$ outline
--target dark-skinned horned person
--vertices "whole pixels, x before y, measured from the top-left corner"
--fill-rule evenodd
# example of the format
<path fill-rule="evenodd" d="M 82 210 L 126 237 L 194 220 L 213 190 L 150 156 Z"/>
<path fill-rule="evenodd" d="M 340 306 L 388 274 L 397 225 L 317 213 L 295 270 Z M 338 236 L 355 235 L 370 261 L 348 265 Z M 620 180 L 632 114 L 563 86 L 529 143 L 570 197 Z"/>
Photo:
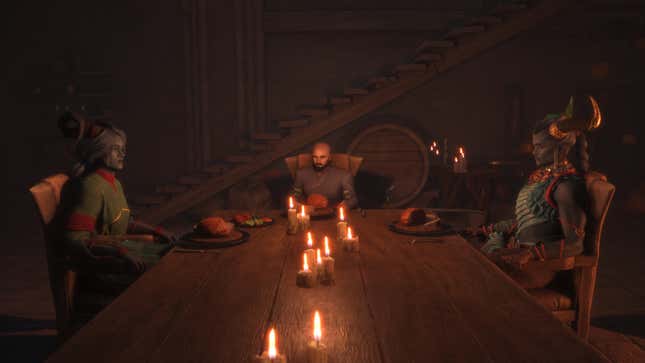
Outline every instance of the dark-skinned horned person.
<path fill-rule="evenodd" d="M 115 295 L 121 292 L 150 266 L 156 263 L 174 240 L 174 236 L 161 228 L 156 228 L 133 220 L 122 186 L 115 174 L 124 169 L 124 159 L 126 155 L 126 134 L 108 123 L 92 123 L 73 113 L 66 113 L 59 120 L 59 127 L 65 137 L 76 138 L 73 151 L 78 162 L 74 166 L 69 180 L 64 187 L 61 197 L 61 207 L 57 216 L 62 232 L 65 254 L 78 274 L 80 285 L 84 288 L 99 290 L 106 293 Z M 126 234 L 152 234 L 157 241 L 152 243 L 114 238 Z"/>
<path fill-rule="evenodd" d="M 595 129 L 600 125 L 601 117 L 598 105 L 592 97 L 587 97 L 574 112 L 573 97 L 563 114 L 550 114 L 536 124 L 533 133 L 533 154 L 537 167 L 519 193 L 516 202 L 514 219 L 500 222 L 485 228 L 486 241 L 481 250 L 505 270 L 524 288 L 537 288 L 547 286 L 554 278 L 556 273 L 537 264 L 526 265 L 527 261 L 558 258 L 578 255 L 582 253 L 585 234 L 587 198 L 583 175 L 589 170 L 589 161 L 585 131 Z"/>
<path fill-rule="evenodd" d="M 342 206 L 347 209 L 351 209 L 356 207 L 358 203 L 354 188 L 354 182 L 352 174 L 348 171 L 329 165 L 331 160 L 331 148 L 329 144 L 320 142 L 314 145 L 312 151 L 312 167 L 297 170 L 295 180 L 292 191 L 292 195 L 300 202 L 304 203 L 309 198 L 315 195 L 324 197 L 330 207 L 338 207 Z"/>

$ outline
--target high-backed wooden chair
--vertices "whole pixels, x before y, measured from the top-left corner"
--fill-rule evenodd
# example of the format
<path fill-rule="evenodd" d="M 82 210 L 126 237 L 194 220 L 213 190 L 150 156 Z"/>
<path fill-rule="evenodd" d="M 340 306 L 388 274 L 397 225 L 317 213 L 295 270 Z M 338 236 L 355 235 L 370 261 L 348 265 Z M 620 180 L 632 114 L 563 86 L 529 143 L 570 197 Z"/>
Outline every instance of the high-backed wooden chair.
<path fill-rule="evenodd" d="M 30 190 L 40 214 L 45 243 L 50 285 L 53 296 L 56 318 L 56 323 L 59 337 L 64 338 L 70 332 L 76 285 L 76 273 L 71 269 L 60 246 L 60 231 L 53 221 L 60 203 L 61 192 L 68 179 L 66 174 L 57 174 L 46 178 L 34 186 Z"/>
<path fill-rule="evenodd" d="M 348 154 L 330 154 L 330 165 L 341 169 L 348 170 L 355 177 L 363 161 L 362 157 L 353 156 Z M 293 179 L 295 180 L 297 170 L 307 167 L 311 167 L 312 163 L 313 163 L 311 154 L 300 154 L 295 156 L 285 158 L 285 162 Z"/>
<path fill-rule="evenodd" d="M 573 291 L 561 291 L 549 288 L 528 290 L 543 306 L 552 311 L 557 318 L 566 323 L 572 325 L 582 339 L 587 340 L 589 335 L 591 310 L 599 258 L 600 244 L 604 225 L 607 213 L 614 195 L 615 186 L 608 182 L 605 176 L 596 172 L 589 172 L 585 177 L 586 186 L 589 198 L 589 210 L 587 216 L 586 232 L 584 244 L 584 253 L 579 256 L 568 257 L 560 259 L 552 259 L 542 262 L 530 262 L 534 264 L 541 264 L 546 268 L 551 268 L 557 271 L 571 271 L 573 275 Z"/>

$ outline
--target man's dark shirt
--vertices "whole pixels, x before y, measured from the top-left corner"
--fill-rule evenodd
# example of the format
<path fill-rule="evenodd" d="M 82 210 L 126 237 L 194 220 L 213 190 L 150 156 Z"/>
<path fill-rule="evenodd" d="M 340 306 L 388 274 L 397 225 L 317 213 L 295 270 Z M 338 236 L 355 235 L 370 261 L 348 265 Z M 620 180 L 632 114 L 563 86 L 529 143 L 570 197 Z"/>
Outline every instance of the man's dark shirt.
<path fill-rule="evenodd" d="M 354 189 L 354 182 L 352 174 L 348 171 L 331 166 L 328 166 L 321 171 L 316 171 L 313 167 L 300 169 L 297 171 L 295 181 L 293 188 L 293 194 L 297 199 L 301 200 L 312 194 L 320 194 L 328 198 L 330 206 L 334 206 L 343 201 L 346 207 L 349 209 L 356 207 L 358 203 Z"/>

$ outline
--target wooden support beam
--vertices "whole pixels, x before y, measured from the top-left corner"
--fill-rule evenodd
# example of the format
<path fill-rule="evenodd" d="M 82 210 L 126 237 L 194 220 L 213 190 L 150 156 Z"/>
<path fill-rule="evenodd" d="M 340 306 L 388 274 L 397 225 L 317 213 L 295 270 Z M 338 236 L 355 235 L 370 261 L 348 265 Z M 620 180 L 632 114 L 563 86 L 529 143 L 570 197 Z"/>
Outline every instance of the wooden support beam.
<path fill-rule="evenodd" d="M 279 127 L 285 129 L 304 127 L 308 126 L 309 124 L 309 120 L 305 118 L 301 119 L 289 120 L 279 121 L 278 123 Z"/>
<path fill-rule="evenodd" d="M 310 32 L 343 31 L 429 31 L 442 29 L 452 22 L 461 19 L 466 14 L 462 11 L 435 11 L 413 10 L 389 10 L 385 11 L 304 11 L 268 12 L 264 13 L 264 30 L 269 33 Z"/>
<path fill-rule="evenodd" d="M 426 72 L 420 72 L 413 76 L 403 78 L 387 87 L 375 90 L 361 97 L 351 106 L 333 113 L 308 127 L 307 131 L 290 135 L 275 144 L 275 151 L 254 155 L 252 163 L 240 165 L 220 177 L 212 178 L 188 192 L 176 196 L 169 201 L 155 208 L 147 209 L 141 218 L 146 221 L 156 224 L 189 208 L 236 183 L 241 179 L 258 172 L 274 162 L 356 120 L 406 94 L 433 79 L 438 74 L 449 70 L 467 61 L 500 43 L 509 39 L 521 32 L 531 28 L 546 18 L 572 3 L 572 0 L 542 0 L 529 11 L 521 12 L 509 18 L 506 22 L 474 36 L 472 41 L 446 51 L 443 55 L 443 59 Z"/>

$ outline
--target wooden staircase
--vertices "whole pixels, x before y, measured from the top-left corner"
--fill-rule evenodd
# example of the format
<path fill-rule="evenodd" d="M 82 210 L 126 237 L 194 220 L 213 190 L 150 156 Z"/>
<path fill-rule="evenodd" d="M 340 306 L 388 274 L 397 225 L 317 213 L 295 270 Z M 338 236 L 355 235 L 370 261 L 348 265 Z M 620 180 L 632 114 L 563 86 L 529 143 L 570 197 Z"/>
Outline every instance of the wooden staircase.
<path fill-rule="evenodd" d="M 193 174 L 179 178 L 176 183 L 157 187 L 153 195 L 135 197 L 130 200 L 133 209 L 140 219 L 155 224 L 192 207 L 268 166 L 272 163 L 383 106 L 431 80 L 438 75 L 476 56 L 540 22 L 571 2 L 567 0 L 542 0 L 531 6 L 525 3 L 506 4 L 497 8 L 490 13 L 470 19 L 446 32 L 444 37 L 424 42 L 417 49 L 411 62 L 398 65 L 390 73 L 369 79 L 363 87 L 345 89 L 342 95 L 325 97 L 321 105 L 304 107 L 299 110 L 302 117 L 277 122 L 281 132 L 254 134 L 248 151 L 238 155 L 232 155 Z"/>

